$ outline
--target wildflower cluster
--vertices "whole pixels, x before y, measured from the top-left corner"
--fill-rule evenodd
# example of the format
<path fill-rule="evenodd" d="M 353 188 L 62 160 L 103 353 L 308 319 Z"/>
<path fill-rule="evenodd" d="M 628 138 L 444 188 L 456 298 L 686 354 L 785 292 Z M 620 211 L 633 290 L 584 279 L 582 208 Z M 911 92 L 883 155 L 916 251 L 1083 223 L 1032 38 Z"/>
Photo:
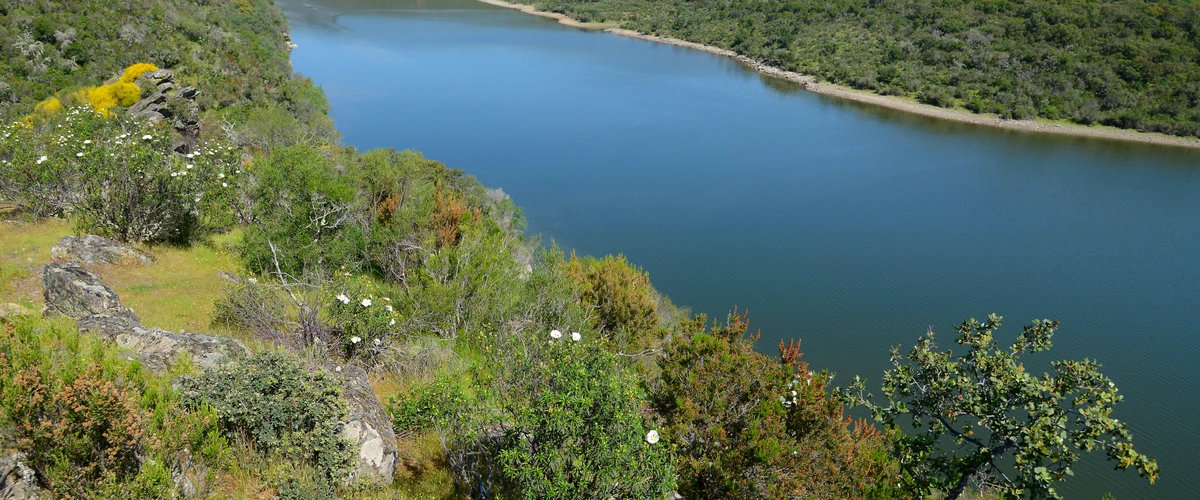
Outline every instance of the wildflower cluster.
<path fill-rule="evenodd" d="M 330 285 L 329 320 L 335 331 L 334 338 L 348 356 L 360 356 L 372 358 L 384 352 L 398 334 L 399 324 L 403 319 L 389 289 L 365 276 L 348 276 L 344 272 Z"/>
<path fill-rule="evenodd" d="M 9 126 L 0 136 L 0 174 L 11 181 L 0 187 L 0 195 L 13 200 L 35 215 L 78 215 L 82 229 L 99 232 L 127 241 L 160 241 L 187 242 L 201 230 L 225 227 L 233 222 L 229 212 L 242 176 L 241 151 L 229 144 L 212 140 L 203 144 L 194 152 L 184 155 L 173 152 L 171 131 L 126 119 L 97 116 L 88 106 L 73 106 L 40 128 Z"/>

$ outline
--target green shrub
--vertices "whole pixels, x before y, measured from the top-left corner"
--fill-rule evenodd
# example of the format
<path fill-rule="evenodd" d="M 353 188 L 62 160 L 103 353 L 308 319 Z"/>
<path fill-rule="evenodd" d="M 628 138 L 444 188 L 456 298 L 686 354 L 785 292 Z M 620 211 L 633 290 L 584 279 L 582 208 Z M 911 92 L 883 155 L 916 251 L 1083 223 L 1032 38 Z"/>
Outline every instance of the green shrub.
<path fill-rule="evenodd" d="M 208 370 L 195 378 L 182 379 L 183 402 L 194 408 L 208 403 L 216 411 L 223 434 L 229 438 L 244 439 L 259 454 L 265 457 L 277 457 L 314 467 L 330 482 L 346 479 L 353 461 L 351 445 L 339 437 L 339 422 L 345 417 L 346 407 L 342 399 L 340 382 L 322 372 L 306 370 L 294 357 L 279 351 L 265 351 L 245 361 Z"/>
<path fill-rule="evenodd" d="M 39 216 L 78 215 L 79 229 L 113 237 L 122 241 L 188 243 L 208 231 L 223 229 L 232 225 L 231 206 L 237 186 L 241 180 L 239 151 L 224 143 L 212 141 L 202 144 L 195 154 L 179 155 L 171 151 L 172 131 L 123 119 L 100 116 L 85 106 L 75 106 L 35 127 L 14 126 L 0 134 L 0 175 L 9 180 L 0 187 L 0 195 L 18 203 L 29 212 Z"/>
<path fill-rule="evenodd" d="M 461 386 L 453 381 L 440 378 L 432 382 L 417 384 L 405 393 L 393 395 L 388 404 L 388 412 L 392 416 L 394 428 L 397 433 L 418 432 L 433 428 L 443 429 L 448 427 L 455 412 L 467 404 L 467 396 Z"/>
<path fill-rule="evenodd" d="M 316 148 L 307 145 L 278 149 L 255 163 L 253 170 L 255 186 L 251 196 L 256 220 L 247 228 L 244 241 L 240 249 L 243 262 L 248 269 L 263 275 L 276 272 L 276 261 L 283 272 L 299 276 L 306 268 L 330 270 L 345 266 L 358 270 L 363 238 L 362 230 L 353 221 L 354 188 L 340 175 L 331 159 Z"/>
<path fill-rule="evenodd" d="M 518 332 L 497 340 L 497 350 L 485 364 L 487 369 L 476 374 L 476 379 L 487 380 L 480 402 L 466 407 L 453 418 L 454 425 L 447 434 L 452 440 L 448 461 L 462 485 L 472 490 L 502 491 L 515 498 L 661 498 L 676 485 L 668 446 L 650 437 L 652 429 L 644 426 L 640 410 L 640 393 L 636 379 L 591 339 L 572 341 L 569 333 L 555 338 L 543 330 L 535 336 Z"/>
<path fill-rule="evenodd" d="M 602 259 L 590 257 L 578 258 L 573 253 L 567 267 L 569 276 L 577 282 L 580 288 L 580 299 L 586 307 L 591 308 L 596 316 L 596 323 L 601 332 L 614 339 L 620 347 L 636 339 L 638 333 L 654 332 L 658 325 L 657 297 L 650 284 L 649 276 L 638 267 L 629 263 L 622 254 L 615 257 L 610 255 Z"/>

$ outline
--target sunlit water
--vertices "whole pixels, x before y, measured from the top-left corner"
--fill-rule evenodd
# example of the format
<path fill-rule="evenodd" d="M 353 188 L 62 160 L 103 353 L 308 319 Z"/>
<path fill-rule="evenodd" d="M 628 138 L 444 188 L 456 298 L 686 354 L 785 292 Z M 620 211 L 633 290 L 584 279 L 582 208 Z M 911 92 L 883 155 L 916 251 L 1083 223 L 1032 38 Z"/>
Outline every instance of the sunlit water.
<path fill-rule="evenodd" d="M 504 188 L 524 209 L 531 229 L 585 254 L 624 253 L 649 272 L 656 287 L 677 302 L 721 318 L 735 305 L 750 309 L 751 326 L 762 329 L 761 350 L 771 353 L 780 338 L 801 337 L 807 362 L 837 372 L 837 384 L 858 373 L 878 384 L 891 345 L 910 346 L 931 326 L 949 347 L 955 323 L 995 311 L 1007 319 L 1000 336 L 1009 342 L 1029 320 L 1045 316 L 1063 322 L 1048 358 L 1097 358 L 1127 397 L 1117 416 L 1131 425 L 1139 449 L 1157 458 L 1164 472 L 1153 488 L 1131 472 L 1115 473 L 1099 459 L 1083 464 L 1062 489 L 1071 498 L 1194 498 L 1200 485 L 1200 468 L 1192 450 L 1200 449 L 1200 374 L 1194 366 L 1200 353 L 1200 152 L 1075 138 L 1049 137 L 941 122 L 818 96 L 781 81 L 766 80 L 730 60 L 697 51 L 565 27 L 548 20 L 465 0 L 399 1 L 279 0 L 292 25 L 294 68 L 324 88 L 346 143 L 361 148 L 412 148 L 475 175 L 487 186 Z"/>

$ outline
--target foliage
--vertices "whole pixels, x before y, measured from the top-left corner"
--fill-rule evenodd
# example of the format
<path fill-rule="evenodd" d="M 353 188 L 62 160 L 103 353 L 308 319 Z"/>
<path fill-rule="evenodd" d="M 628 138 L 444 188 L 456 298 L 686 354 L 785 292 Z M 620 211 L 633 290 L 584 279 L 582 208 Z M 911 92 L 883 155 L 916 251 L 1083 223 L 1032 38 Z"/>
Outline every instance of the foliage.
<path fill-rule="evenodd" d="M 141 371 L 139 364 L 127 362 L 112 345 L 81 335 L 74 327 L 32 317 L 0 321 L 0 418 L 13 437 L 18 450 L 26 453 L 44 485 L 62 498 L 174 498 L 174 486 L 169 469 L 178 463 L 180 454 L 194 453 L 201 462 L 217 465 L 228 457 L 229 445 L 217 432 L 215 415 L 209 407 L 184 408 L 170 386 L 170 374 L 155 377 Z"/>
<path fill-rule="evenodd" d="M 661 498 L 674 487 L 674 472 L 668 450 L 662 443 L 646 441 L 650 428 L 645 427 L 639 409 L 640 396 L 636 379 L 591 339 L 573 341 L 568 335 L 555 338 L 542 330 L 535 336 L 519 332 L 496 338 L 496 349 L 486 366 L 491 369 L 475 374 L 483 381 L 478 405 L 470 405 L 455 415 L 451 429 L 444 434 L 451 442 L 448 460 L 460 483 L 479 497 L 501 492 L 514 498 Z"/>
<path fill-rule="evenodd" d="M 179 155 L 171 150 L 171 132 L 123 118 L 108 118 L 93 113 L 89 108 L 76 106 L 54 116 L 38 127 L 11 126 L 0 133 L 0 174 L 5 180 L 0 186 L 0 195 L 17 203 L 33 214 L 43 216 L 77 214 L 80 229 L 110 236 L 123 241 L 187 243 L 208 232 L 227 228 L 232 224 L 231 207 L 233 192 L 240 178 L 240 152 L 219 141 L 209 141 L 201 145 L 195 154 Z"/>
<path fill-rule="evenodd" d="M 308 267 L 331 269 L 355 263 L 363 245 L 362 230 L 351 224 L 354 189 L 337 170 L 332 160 L 318 149 L 310 146 L 294 146 L 277 150 L 255 163 L 253 173 L 255 184 L 251 197 L 255 222 L 247 228 L 241 250 L 243 262 L 250 271 L 262 274 L 276 272 L 276 264 L 283 272 L 299 275 Z"/>
<path fill-rule="evenodd" d="M 800 361 L 799 344 L 780 345 L 781 360 L 771 359 L 752 350 L 758 335 L 745 336 L 749 325 L 745 314 L 734 311 L 727 325 L 704 331 L 705 316 L 700 316 L 664 349 L 661 380 L 653 387 L 649 399 L 664 436 L 674 449 L 681 493 L 688 498 L 836 498 L 887 497 L 895 494 L 893 485 L 896 469 L 884 452 L 885 439 L 871 426 L 861 422 L 850 428 L 839 403 L 825 391 L 830 375 L 811 371 Z"/>
<path fill-rule="evenodd" d="M 262 456 L 275 456 L 317 468 L 333 484 L 346 478 L 353 462 L 353 451 L 350 444 L 341 439 L 339 425 L 347 410 L 341 396 L 341 383 L 322 372 L 306 370 L 294 357 L 279 351 L 264 351 L 245 361 L 207 370 L 198 377 L 182 379 L 183 401 L 192 409 L 207 404 L 215 408 L 223 434 L 232 439 L 244 439 Z"/>
<path fill-rule="evenodd" d="M 452 379 L 438 378 L 431 382 L 418 384 L 410 388 L 404 393 L 398 393 L 392 396 L 388 404 L 388 413 L 392 416 L 395 432 L 400 433 L 418 432 L 429 429 L 443 429 L 448 427 L 454 413 L 468 404 L 468 398 L 462 386 Z"/>
<path fill-rule="evenodd" d="M 336 276 L 328 288 L 338 291 L 336 295 L 329 291 L 325 309 L 328 313 L 329 321 L 334 331 L 333 342 L 340 347 L 348 358 L 357 356 L 371 358 L 380 355 L 397 335 L 397 319 L 403 320 L 396 311 L 390 292 L 386 286 L 381 286 L 368 276 L 361 275 L 356 277 Z"/>
<path fill-rule="evenodd" d="M 1157 463 L 1134 450 L 1128 425 L 1111 416 L 1116 404 L 1123 399 L 1110 379 L 1099 372 L 1099 364 L 1091 360 L 1053 362 L 1054 374 L 1032 375 L 1024 367 L 1022 355 L 1048 351 L 1057 322 L 1043 319 L 1025 327 L 1009 350 L 1000 349 L 994 335 L 1002 319 L 992 313 L 984 323 L 971 319 L 958 326 L 956 343 L 969 349 L 957 357 L 950 351 L 938 352 L 932 330 L 903 358 L 897 345 L 891 352 L 892 370 L 885 372 L 882 389 L 888 401 L 876 404 L 865 390 L 865 381 L 859 379 L 843 394 L 847 401 L 870 408 L 876 420 L 894 428 L 909 419 L 918 432 L 897 441 L 894 452 L 917 494 L 926 494 L 932 489 L 945 490 L 950 498 L 957 498 L 972 478 L 978 475 L 1009 498 L 1060 498 L 1052 484 L 1066 479 L 1081 451 L 1103 450 L 1119 469 L 1133 468 L 1153 483 L 1158 475 Z M 957 446 L 945 448 L 950 440 Z"/>
<path fill-rule="evenodd" d="M 1200 45 L 1196 43 L 1200 4 L 1175 0 L 1064 1 L 1060 0 L 831 0 L 826 2 L 690 0 L 530 0 L 538 8 L 566 14 L 583 21 L 618 21 L 623 28 L 707 44 L 731 50 L 772 65 L 887 95 L 905 95 L 942 107 L 958 107 L 1015 119 L 1060 119 L 1187 136 L 1200 135 Z"/>
<path fill-rule="evenodd" d="M 148 66 L 135 66 L 122 74 L 122 69 L 135 60 L 166 68 L 187 68 L 177 74 L 180 84 L 203 89 L 197 100 L 202 113 L 249 103 L 279 102 L 302 124 L 330 123 L 327 116 L 303 105 L 294 107 L 290 99 L 297 95 L 289 89 L 294 79 L 283 34 L 288 31 L 284 17 L 271 0 L 145 0 L 134 2 L 103 0 L 87 2 L 48 0 L 36 2 L 6 2 L 0 13 L 0 74 L 8 96 L 0 101 L 0 118 L 14 119 L 27 114 L 37 103 L 58 92 L 90 86 L 120 74 L 125 81 Z"/>
<path fill-rule="evenodd" d="M 656 294 L 650 284 L 649 276 L 638 267 L 629 263 L 623 255 L 614 257 L 610 255 L 602 259 L 589 257 L 579 258 L 573 254 L 567 266 L 569 276 L 579 284 L 580 299 L 584 305 L 592 310 L 596 317 L 595 321 L 600 331 L 617 341 L 621 345 L 627 344 L 636 333 L 655 331 L 659 322 Z"/>

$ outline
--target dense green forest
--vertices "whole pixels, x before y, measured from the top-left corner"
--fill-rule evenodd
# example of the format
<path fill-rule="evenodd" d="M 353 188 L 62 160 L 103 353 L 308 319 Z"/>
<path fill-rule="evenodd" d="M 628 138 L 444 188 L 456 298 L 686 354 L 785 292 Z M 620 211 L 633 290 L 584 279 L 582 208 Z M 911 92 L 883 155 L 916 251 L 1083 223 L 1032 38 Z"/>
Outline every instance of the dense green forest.
<path fill-rule="evenodd" d="M 840 0 L 818 1 L 630 0 L 540 0 L 527 3 L 585 21 L 618 22 L 623 28 L 726 48 L 768 64 L 882 94 L 908 96 L 940 107 L 955 107 L 1017 119 L 1047 118 L 1188 136 L 1200 135 L 1200 3 L 1177 0 L 1064 1 L 1060 0 Z"/>
<path fill-rule="evenodd" d="M 1048 350 L 1057 322 L 1035 321 L 1003 349 L 995 338 L 1001 318 L 964 322 L 956 332 L 961 355 L 939 351 L 931 332 L 905 357 L 895 348 L 879 399 L 860 380 L 844 391 L 829 387 L 833 375 L 802 361 L 798 341 L 760 347 L 746 313 L 735 308 L 718 321 L 674 305 L 654 288 L 647 272 L 620 256 L 580 257 L 524 232 L 520 209 L 502 191 L 485 188 L 471 176 L 413 151 L 359 150 L 339 144 L 322 91 L 289 70 L 285 18 L 269 0 L 141 0 L 137 2 L 26 0 L 0 6 L 5 124 L 0 134 L 0 405 L 0 488 L 27 487 L 60 498 L 679 498 L 907 498 L 929 495 L 1053 498 L 1081 451 L 1097 450 L 1154 482 L 1158 465 L 1133 449 L 1129 428 L 1110 415 L 1121 398 L 1095 362 L 1058 362 L 1052 376 L 1026 373 L 1022 358 Z M 157 256 L 159 264 L 71 264 L 51 262 L 45 248 L 69 233 L 102 235 Z M 107 299 L 64 306 L 60 287 L 81 282 Z M 178 318 L 191 318 L 216 336 L 159 331 Z M 146 337 L 187 345 L 162 356 L 129 339 Z M 139 280 L 119 297 L 97 275 L 114 283 L 133 274 Z M 846 417 L 846 406 L 865 406 L 879 424 Z M 56 283 L 55 271 L 74 277 Z"/>

